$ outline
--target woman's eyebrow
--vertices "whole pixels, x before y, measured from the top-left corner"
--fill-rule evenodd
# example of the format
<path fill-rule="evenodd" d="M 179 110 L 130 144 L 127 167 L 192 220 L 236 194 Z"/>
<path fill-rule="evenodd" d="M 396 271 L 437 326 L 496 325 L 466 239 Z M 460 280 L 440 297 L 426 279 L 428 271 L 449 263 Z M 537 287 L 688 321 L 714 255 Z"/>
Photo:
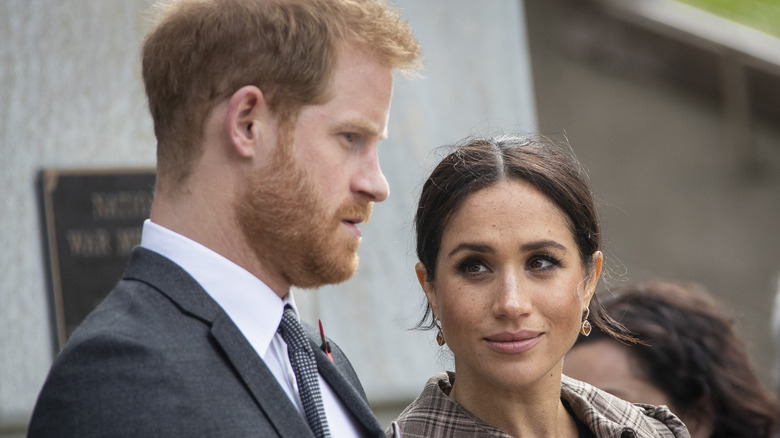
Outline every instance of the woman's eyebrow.
<path fill-rule="evenodd" d="M 521 250 L 525 252 L 537 250 L 550 247 L 565 251 L 567 247 L 553 240 L 542 240 L 539 241 L 527 243 L 521 246 Z"/>
<path fill-rule="evenodd" d="M 492 247 L 486 244 L 464 242 L 456 246 L 448 255 L 448 258 L 459 252 L 468 250 L 483 253 L 493 254 L 495 251 Z M 528 252 L 546 248 L 553 248 L 565 251 L 567 248 L 563 245 L 553 240 L 542 240 L 524 244 L 519 248 L 523 252 Z"/>
<path fill-rule="evenodd" d="M 495 253 L 494 249 L 488 245 L 484 244 L 472 243 L 468 243 L 464 242 L 455 247 L 447 256 L 450 257 L 458 252 L 467 250 L 472 251 L 484 253 Z"/>

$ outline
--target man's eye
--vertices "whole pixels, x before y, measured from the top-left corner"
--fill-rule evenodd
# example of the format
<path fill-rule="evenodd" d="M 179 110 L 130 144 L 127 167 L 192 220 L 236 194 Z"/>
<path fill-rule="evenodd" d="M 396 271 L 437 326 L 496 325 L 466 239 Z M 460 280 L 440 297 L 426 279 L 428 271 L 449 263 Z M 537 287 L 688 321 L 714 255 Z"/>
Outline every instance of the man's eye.
<path fill-rule="evenodd" d="M 344 133 L 343 135 L 346 141 L 350 143 L 351 143 L 354 141 L 355 137 L 356 136 L 352 133 Z"/>

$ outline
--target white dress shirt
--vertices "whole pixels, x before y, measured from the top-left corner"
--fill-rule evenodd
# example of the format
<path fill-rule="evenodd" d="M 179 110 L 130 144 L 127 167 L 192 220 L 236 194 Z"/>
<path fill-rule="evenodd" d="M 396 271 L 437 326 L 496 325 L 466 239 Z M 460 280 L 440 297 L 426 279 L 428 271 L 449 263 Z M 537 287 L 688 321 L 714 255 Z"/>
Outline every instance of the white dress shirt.
<path fill-rule="evenodd" d="M 224 310 L 268 367 L 305 420 L 305 414 L 298 393 L 297 383 L 287 353 L 287 345 L 277 331 L 286 304 L 290 304 L 298 315 L 292 292 L 282 299 L 264 283 L 248 271 L 208 248 L 184 236 L 170 230 L 147 219 L 144 223 L 140 246 L 160 254 L 176 263 L 198 282 L 205 290 Z M 333 437 L 360 437 L 355 420 L 321 375 L 319 379 L 323 402 L 330 431 Z"/>

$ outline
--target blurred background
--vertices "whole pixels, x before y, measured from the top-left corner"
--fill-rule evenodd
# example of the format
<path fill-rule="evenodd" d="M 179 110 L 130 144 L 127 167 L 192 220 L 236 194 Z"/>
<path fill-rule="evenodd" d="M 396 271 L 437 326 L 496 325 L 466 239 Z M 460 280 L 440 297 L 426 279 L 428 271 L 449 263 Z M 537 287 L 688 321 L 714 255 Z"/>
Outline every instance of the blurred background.
<path fill-rule="evenodd" d="M 423 178 L 438 157 L 436 148 L 469 135 L 499 131 L 543 133 L 568 140 L 588 171 L 600 206 L 609 272 L 601 287 L 604 291 L 630 282 L 659 278 L 700 282 L 713 292 L 735 319 L 764 385 L 774 389 L 776 362 L 771 323 L 780 270 L 780 36 L 780 3 L 767 0 L 631 0 L 495 0 L 487 3 L 464 0 L 395 0 L 423 45 L 426 65 L 422 79 L 397 78 L 388 138 L 380 150 L 382 164 L 391 186 L 391 198 L 376 206 L 373 220 L 364 230 L 360 272 L 349 282 L 315 291 L 295 291 L 305 320 L 321 319 L 327 332 L 349 354 L 384 425 L 418 394 L 429 376 L 452 365 L 434 342 L 434 334 L 410 330 L 421 315 L 422 294 L 413 273 L 412 212 Z M 143 16 L 150 0 L 0 0 L 0 203 L 0 384 L 0 437 L 24 436 L 33 404 L 57 349 L 36 176 L 43 169 L 94 170 L 141 168 L 154 166 L 155 142 L 140 79 L 139 48 L 148 25 Z"/>

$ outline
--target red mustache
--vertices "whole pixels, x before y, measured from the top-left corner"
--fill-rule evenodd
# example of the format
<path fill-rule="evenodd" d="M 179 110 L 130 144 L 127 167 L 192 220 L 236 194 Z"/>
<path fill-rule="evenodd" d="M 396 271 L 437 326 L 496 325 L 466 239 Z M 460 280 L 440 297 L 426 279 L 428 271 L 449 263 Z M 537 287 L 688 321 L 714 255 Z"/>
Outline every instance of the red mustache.
<path fill-rule="evenodd" d="M 348 219 L 356 223 L 367 223 L 370 219 L 373 207 L 373 202 L 363 203 L 355 203 L 347 201 L 337 209 L 336 216 L 342 219 Z"/>

